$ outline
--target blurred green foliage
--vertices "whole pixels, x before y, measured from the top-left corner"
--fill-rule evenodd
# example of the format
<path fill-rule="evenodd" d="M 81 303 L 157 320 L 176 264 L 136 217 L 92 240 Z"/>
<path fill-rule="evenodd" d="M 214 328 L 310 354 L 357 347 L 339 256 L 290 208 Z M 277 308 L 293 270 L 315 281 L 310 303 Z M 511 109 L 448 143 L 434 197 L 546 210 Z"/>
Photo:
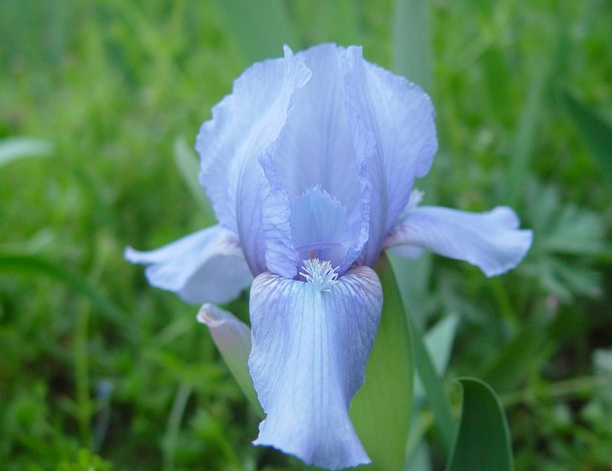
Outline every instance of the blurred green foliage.
<path fill-rule="evenodd" d="M 297 462 L 271 450 L 252 447 L 258 422 L 219 357 L 205 328 L 195 323 L 197 309 L 147 285 L 140 269 L 122 261 L 123 247 L 155 248 L 212 222 L 206 201 L 194 195 L 191 145 L 202 121 L 210 117 L 210 108 L 231 90 L 231 82 L 253 60 L 280 53 L 284 42 L 297 49 L 323 41 L 363 44 L 367 59 L 406 74 L 430 91 L 436 108 L 441 149 L 426 183 L 426 202 L 476 211 L 510 203 L 536 235 L 533 250 L 520 268 L 500 278 L 486 279 L 473 267 L 429 256 L 410 264 L 394 261 L 404 300 L 417 326 L 425 328 L 453 313 L 460 319 L 446 379 L 467 375 L 485 378 L 501 395 L 508 413 L 517 470 L 596 470 L 609 468 L 612 425 L 610 347 L 612 343 L 612 198 L 605 144 L 612 119 L 612 4 L 606 0 L 467 1 L 265 0 L 255 16 L 240 1 L 4 0 L 0 3 L 0 432 L 0 468 L 8 470 L 262 470 L 301 469 Z M 418 437 L 408 441 L 415 446 L 424 436 L 433 451 L 444 448 L 426 406 L 417 419 Z M 246 320 L 247 294 L 227 308 Z M 444 469 L 433 452 L 426 469 Z"/>

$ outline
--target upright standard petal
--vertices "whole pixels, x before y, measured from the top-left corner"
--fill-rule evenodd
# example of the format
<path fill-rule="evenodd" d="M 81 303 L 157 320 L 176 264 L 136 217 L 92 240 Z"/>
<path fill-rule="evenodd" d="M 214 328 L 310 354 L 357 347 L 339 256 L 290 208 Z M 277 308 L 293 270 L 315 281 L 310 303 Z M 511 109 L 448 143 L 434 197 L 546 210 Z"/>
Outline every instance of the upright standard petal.
<path fill-rule="evenodd" d="M 149 265 L 144 271 L 151 286 L 175 292 L 184 300 L 191 303 L 200 303 L 205 302 L 224 303 L 235 299 L 243 289 L 249 286 L 253 278 L 246 262 L 238 240 L 231 232 L 218 226 L 214 226 L 189 235 L 156 250 L 145 252 L 137 251 L 130 247 L 125 250 L 125 257 L 128 262 Z"/>
<path fill-rule="evenodd" d="M 290 222 L 294 245 L 298 253 L 300 261 L 317 258 L 330 261 L 332 267 L 339 267 L 345 260 L 348 249 L 352 243 L 346 210 L 339 201 L 317 186 L 308 190 L 292 204 Z"/>
<path fill-rule="evenodd" d="M 355 140 L 359 135 L 368 134 L 373 135 L 374 147 L 372 157 L 367 160 L 367 173 L 372 186 L 371 206 L 376 209 L 371 212 L 368 242 L 360 259 L 362 264 L 373 265 L 378 257 L 385 237 L 408 202 L 414 179 L 425 176 L 430 169 L 437 146 L 433 106 L 428 96 L 417 86 L 363 59 L 361 47 L 351 46 L 345 50 L 344 82 L 348 99 L 349 123 Z"/>
<path fill-rule="evenodd" d="M 338 202 L 344 208 L 350 234 L 344 266 L 348 267 L 355 259 L 367 239 L 369 212 L 369 181 L 366 174 L 366 161 L 369 151 L 369 136 L 361 135 L 352 136 L 349 131 L 346 92 L 342 82 L 343 74 L 341 57 L 344 53 L 344 49 L 332 44 L 324 44 L 296 54 L 295 58 L 312 72 L 310 80 L 295 93 L 294 107 L 275 146 L 270 146 L 261 162 L 271 187 L 271 193 L 264 209 L 264 225 L 267 237 L 266 255 L 269 270 L 287 277 L 292 277 L 289 269 L 296 270 L 296 252 L 288 217 L 295 203 L 306 192 L 315 187 L 319 188 Z M 287 264 L 291 258 L 294 262 Z"/>
<path fill-rule="evenodd" d="M 203 124 L 196 141 L 196 149 L 201 157 L 200 184 L 205 188 L 221 225 L 238 234 L 250 268 L 256 274 L 265 270 L 264 237 L 262 226 L 262 209 L 269 192 L 269 184 L 258 161 L 270 146 L 274 147 L 285 124 L 292 105 L 294 93 L 310 79 L 310 71 L 287 50 L 285 58 L 265 61 L 251 66 L 235 82 L 233 92 L 213 108 L 213 119 Z"/>
<path fill-rule="evenodd" d="M 341 202 L 349 214 L 357 210 L 362 190 L 359 180 L 360 155 L 356 155 L 349 131 L 345 92 L 342 82 L 341 63 L 340 59 L 344 50 L 333 44 L 324 44 L 296 54 L 295 59 L 307 67 L 311 74 L 309 81 L 294 94 L 294 111 L 289 116 L 274 153 L 268 155 L 264 167 L 273 186 L 279 185 L 291 198 L 297 198 L 310 188 L 318 186 Z"/>
<path fill-rule="evenodd" d="M 488 276 L 498 275 L 515 267 L 523 258 L 531 246 L 532 234 L 531 230 L 519 230 L 519 219 L 509 207 L 498 207 L 489 212 L 479 213 L 471 213 L 439 207 L 420 207 L 407 212 L 400 219 L 397 225 L 390 233 L 385 242 L 385 248 L 409 246 L 424 249 L 448 257 L 465 261 L 477 266 Z"/>
<path fill-rule="evenodd" d="M 255 444 L 271 446 L 298 457 L 307 463 L 330 469 L 339 469 L 368 463 L 369 459 L 354 431 L 348 415 L 350 400 L 363 383 L 366 363 L 379 322 L 382 305 L 382 288 L 374 270 L 364 266 L 353 268 L 337 279 L 328 262 L 309 260 L 307 282 L 288 280 L 269 273 L 264 273 L 255 278 L 251 292 L 250 312 L 252 328 L 252 348 L 249 364 L 255 387 L 267 417 L 260 425 L 260 432 Z"/>

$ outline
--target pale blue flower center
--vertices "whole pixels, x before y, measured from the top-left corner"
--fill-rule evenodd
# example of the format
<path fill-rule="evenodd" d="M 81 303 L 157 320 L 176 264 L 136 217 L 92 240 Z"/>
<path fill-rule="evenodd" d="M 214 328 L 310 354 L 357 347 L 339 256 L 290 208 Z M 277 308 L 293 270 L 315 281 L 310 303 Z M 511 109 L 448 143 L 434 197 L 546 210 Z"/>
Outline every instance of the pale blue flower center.
<path fill-rule="evenodd" d="M 339 243 L 320 243 L 316 244 L 308 244 L 297 248 L 299 260 L 304 261 L 311 259 L 327 260 L 331 263 L 333 263 L 337 266 L 343 261 L 347 253 L 347 247 Z"/>
<path fill-rule="evenodd" d="M 339 267 L 344 261 L 351 243 L 351 232 L 349 228 L 346 211 L 340 202 L 320 187 L 316 186 L 308 189 L 292 203 L 290 223 L 294 247 L 298 255 L 298 261 L 297 265 L 299 269 L 308 261 L 314 259 L 322 261 L 328 261 L 332 267 Z"/>
<path fill-rule="evenodd" d="M 328 260 L 320 260 L 317 258 L 303 260 L 302 270 L 300 274 L 307 282 L 311 283 L 320 291 L 330 291 L 331 287 L 336 283 L 338 278 L 337 267 L 333 268 L 331 264 Z"/>

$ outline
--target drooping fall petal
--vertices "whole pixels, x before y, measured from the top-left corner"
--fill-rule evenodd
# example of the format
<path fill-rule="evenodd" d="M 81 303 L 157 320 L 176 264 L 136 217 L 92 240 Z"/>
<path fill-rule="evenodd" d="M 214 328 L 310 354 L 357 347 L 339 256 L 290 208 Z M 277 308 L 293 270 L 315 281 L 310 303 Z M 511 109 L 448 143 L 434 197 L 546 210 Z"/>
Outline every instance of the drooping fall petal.
<path fill-rule="evenodd" d="M 378 325 L 382 304 L 382 288 L 374 271 L 368 267 L 355 267 L 330 285 L 290 280 L 267 273 L 259 275 L 253 283 L 250 306 L 253 346 L 249 361 L 250 369 L 258 395 L 267 417 L 261 424 L 259 436 L 255 444 L 272 446 L 298 457 L 307 463 L 331 469 L 338 469 L 370 462 L 352 426 L 348 414 L 351 398 L 363 383 L 366 363 Z"/>

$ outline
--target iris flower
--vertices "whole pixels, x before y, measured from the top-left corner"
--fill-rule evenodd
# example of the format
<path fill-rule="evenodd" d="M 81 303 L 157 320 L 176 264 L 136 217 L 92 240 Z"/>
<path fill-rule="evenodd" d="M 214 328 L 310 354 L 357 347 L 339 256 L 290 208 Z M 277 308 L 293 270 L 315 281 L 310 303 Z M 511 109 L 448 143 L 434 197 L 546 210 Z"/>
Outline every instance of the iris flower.
<path fill-rule="evenodd" d="M 381 285 L 372 267 L 385 248 L 414 259 L 422 250 L 469 262 L 491 277 L 515 267 L 531 246 L 532 232 L 518 229 L 519 221 L 513 210 L 502 206 L 485 213 L 470 213 L 438 207 L 419 206 L 421 194 L 412 188 L 415 180 L 428 174 L 437 146 L 433 108 L 429 97 L 417 86 L 363 59 L 361 48 L 323 44 L 296 54 L 286 47 L 284 57 L 253 64 L 235 81 L 232 93 L 213 108 L 212 119 L 202 125 L 195 146 L 201 157 L 199 180 L 213 206 L 219 225 L 199 231 L 150 253 L 126 249 L 127 260 L 148 265 L 145 272 L 151 285 L 178 293 L 186 302 L 226 303 L 250 285 L 251 349 L 247 365 L 265 415 L 254 444 L 272 446 L 322 468 L 338 469 L 370 462 L 348 416 L 351 399 L 364 382 L 365 365 L 377 331 L 383 301 Z"/>

